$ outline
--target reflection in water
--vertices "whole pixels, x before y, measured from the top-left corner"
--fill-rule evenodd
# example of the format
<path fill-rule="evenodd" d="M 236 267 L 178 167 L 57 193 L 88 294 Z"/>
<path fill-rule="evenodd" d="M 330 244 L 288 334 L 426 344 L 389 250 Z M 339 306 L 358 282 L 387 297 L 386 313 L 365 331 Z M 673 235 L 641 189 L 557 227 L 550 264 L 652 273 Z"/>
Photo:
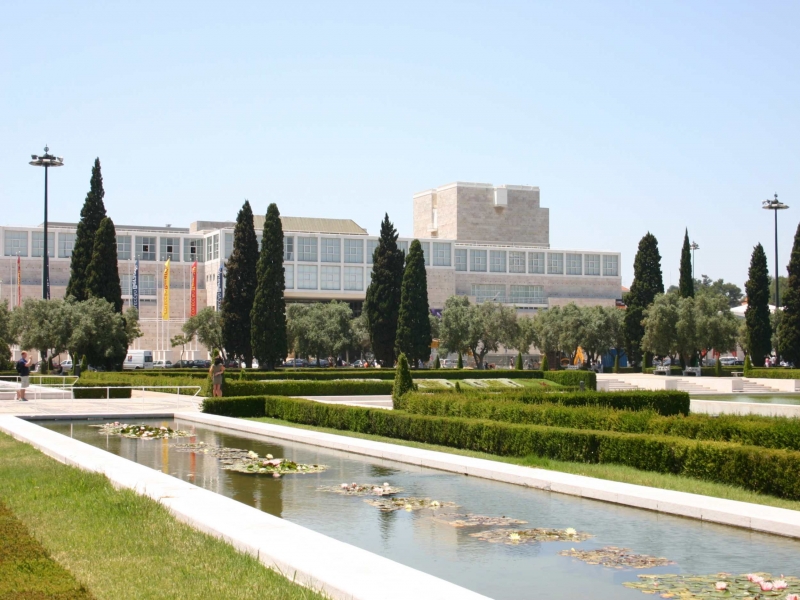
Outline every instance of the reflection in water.
<path fill-rule="evenodd" d="M 340 540 L 387 557 L 497 599 L 542 598 L 642 599 L 641 593 L 619 585 L 643 573 L 743 573 L 761 571 L 800 576 L 800 542 L 707 523 L 417 467 L 258 436 L 244 438 L 222 429 L 203 427 L 187 422 L 161 424 L 194 432 L 190 441 L 251 450 L 300 462 L 328 465 L 327 472 L 276 478 L 225 471 L 218 460 L 198 452 L 176 452 L 173 445 L 180 440 L 150 441 L 100 435 L 85 422 L 50 422 L 43 425 L 109 451 Z M 553 542 L 516 545 L 492 544 L 470 536 L 475 527 L 454 527 L 431 518 L 430 510 L 382 512 L 357 498 L 317 491 L 318 487 L 353 482 L 381 485 L 384 481 L 404 489 L 403 495 L 455 502 L 461 507 L 455 511 L 492 516 L 506 516 L 529 521 L 519 528 L 572 528 L 593 533 L 595 537 L 579 544 Z M 609 569 L 557 555 L 572 546 L 585 551 L 611 545 L 676 561 L 677 565 L 639 571 Z"/>

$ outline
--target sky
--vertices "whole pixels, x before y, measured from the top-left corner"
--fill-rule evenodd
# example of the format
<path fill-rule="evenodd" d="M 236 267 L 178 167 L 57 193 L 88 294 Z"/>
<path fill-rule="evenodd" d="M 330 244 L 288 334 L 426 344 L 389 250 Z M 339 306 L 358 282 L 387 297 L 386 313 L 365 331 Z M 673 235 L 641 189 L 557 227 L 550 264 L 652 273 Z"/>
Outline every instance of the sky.
<path fill-rule="evenodd" d="M 775 193 L 792 208 L 779 214 L 780 265 L 784 275 L 800 215 L 800 37 L 800 2 L 571 2 L 460 2 L 94 2 L 4 3 L 0 20 L 0 225 L 36 225 L 42 222 L 43 173 L 26 162 L 47 144 L 66 164 L 50 174 L 50 220 L 76 222 L 86 194 L 94 157 L 101 158 L 107 211 L 116 223 L 185 226 L 196 220 L 232 220 L 246 198 L 260 214 L 274 201 L 284 215 L 351 218 L 375 235 L 386 212 L 402 235 L 412 235 L 412 194 L 455 181 L 540 186 L 542 205 L 550 208 L 552 247 L 621 251 L 623 285 L 630 285 L 637 243 L 648 230 L 659 239 L 665 286 L 676 284 L 684 228 L 698 245 L 695 273 L 744 285 L 753 245 L 763 243 L 774 270 L 774 219 L 760 204 Z"/>

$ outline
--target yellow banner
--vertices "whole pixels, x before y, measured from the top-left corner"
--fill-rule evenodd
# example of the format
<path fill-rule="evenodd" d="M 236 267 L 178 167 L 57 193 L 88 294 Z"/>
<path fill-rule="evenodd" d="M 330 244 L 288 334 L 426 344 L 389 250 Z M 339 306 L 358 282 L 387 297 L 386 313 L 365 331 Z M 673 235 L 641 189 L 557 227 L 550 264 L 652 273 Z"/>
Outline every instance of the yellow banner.
<path fill-rule="evenodd" d="M 165 264 L 163 276 L 163 293 L 162 316 L 162 320 L 169 320 L 170 285 L 170 260 L 168 259 Z"/>

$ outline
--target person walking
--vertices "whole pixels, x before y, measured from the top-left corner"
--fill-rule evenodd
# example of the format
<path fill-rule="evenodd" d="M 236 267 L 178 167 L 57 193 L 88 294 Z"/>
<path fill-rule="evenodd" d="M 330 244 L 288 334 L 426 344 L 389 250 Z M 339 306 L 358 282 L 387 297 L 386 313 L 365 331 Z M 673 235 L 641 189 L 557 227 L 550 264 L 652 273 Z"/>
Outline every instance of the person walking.
<path fill-rule="evenodd" d="M 221 358 L 217 357 L 214 361 L 214 363 L 208 371 L 212 378 L 213 390 L 213 397 L 222 397 L 222 391 L 221 387 L 223 382 L 223 373 L 226 371 Z"/>
<path fill-rule="evenodd" d="M 25 391 L 29 386 L 29 382 L 30 368 L 32 364 L 32 360 L 28 358 L 28 354 L 26 351 L 22 351 L 20 360 L 16 364 L 16 370 L 20 378 L 20 387 L 16 393 L 18 401 L 27 401 L 25 395 Z"/>

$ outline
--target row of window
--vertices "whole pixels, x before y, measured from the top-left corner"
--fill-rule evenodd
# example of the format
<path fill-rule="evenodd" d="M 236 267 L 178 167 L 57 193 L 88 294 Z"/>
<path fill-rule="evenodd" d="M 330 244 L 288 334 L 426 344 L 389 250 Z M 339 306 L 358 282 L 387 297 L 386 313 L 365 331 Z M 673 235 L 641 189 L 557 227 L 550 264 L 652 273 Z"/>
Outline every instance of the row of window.
<path fill-rule="evenodd" d="M 471 287 L 471 295 L 476 297 L 476 302 L 480 303 L 488 301 L 501 302 L 507 302 L 521 304 L 541 304 L 545 302 L 544 293 L 544 288 L 540 285 L 510 285 L 510 295 L 506 295 L 506 286 L 494 284 L 473 284 Z"/>
<path fill-rule="evenodd" d="M 455 253 L 455 271 L 543 274 L 556 274 L 602 276 L 619 276 L 618 255 L 585 254 L 550 252 L 536 252 L 470 249 L 456 248 Z"/>
<path fill-rule="evenodd" d="M 117 235 L 117 255 L 119 260 L 130 260 L 135 257 L 142 261 L 163 261 L 170 260 L 174 262 L 201 262 L 219 259 L 220 241 L 220 235 L 216 234 L 207 239 L 201 238 L 191 238 L 167 237 Z M 233 235 L 225 232 L 224 237 L 225 250 L 224 259 L 228 258 L 232 252 L 233 240 Z M 183 241 L 183 257 L 181 260 L 181 241 Z"/>
<path fill-rule="evenodd" d="M 378 245 L 378 239 L 348 239 L 319 237 L 285 236 L 284 241 L 284 261 L 313 262 L 372 264 L 374 252 Z M 451 266 L 451 243 L 437 242 L 421 242 L 426 266 Z M 398 249 L 407 254 L 410 243 L 406 240 L 397 240 Z M 431 257 L 431 248 L 433 252 Z"/>
<path fill-rule="evenodd" d="M 365 291 L 364 267 L 318 266 L 314 265 L 284 265 L 286 289 Z M 367 270 L 367 279 L 371 278 L 371 271 Z M 368 280 L 366 286 L 370 285 Z"/>
<path fill-rule="evenodd" d="M 6 231 L 4 239 L 4 255 L 28 257 L 28 232 L 22 231 Z M 58 258 L 71 258 L 75 238 L 75 233 L 58 233 Z M 31 232 L 31 256 L 41 258 L 44 254 L 44 232 Z M 56 239 L 55 232 L 48 232 L 47 239 L 47 256 L 56 257 Z"/>

